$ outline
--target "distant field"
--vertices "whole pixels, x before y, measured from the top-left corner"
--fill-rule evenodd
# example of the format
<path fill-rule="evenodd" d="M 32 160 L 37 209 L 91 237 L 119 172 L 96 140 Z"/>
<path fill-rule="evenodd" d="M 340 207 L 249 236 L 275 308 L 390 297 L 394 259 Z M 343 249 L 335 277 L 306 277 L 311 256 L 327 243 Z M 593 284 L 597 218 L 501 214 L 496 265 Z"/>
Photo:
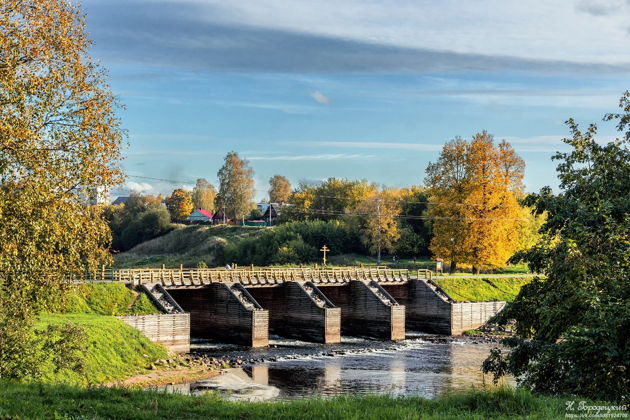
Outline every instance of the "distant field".
<path fill-rule="evenodd" d="M 434 280 L 450 297 L 457 301 L 487 301 L 494 300 L 512 302 L 522 287 L 533 279 L 533 277 L 481 277 L 459 278 L 435 277 Z"/>

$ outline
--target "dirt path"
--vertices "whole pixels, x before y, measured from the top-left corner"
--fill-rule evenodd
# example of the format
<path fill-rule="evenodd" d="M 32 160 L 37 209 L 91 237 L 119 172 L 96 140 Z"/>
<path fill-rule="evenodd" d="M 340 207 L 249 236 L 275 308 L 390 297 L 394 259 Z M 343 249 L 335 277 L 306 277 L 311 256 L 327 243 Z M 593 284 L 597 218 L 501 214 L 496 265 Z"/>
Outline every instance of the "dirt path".
<path fill-rule="evenodd" d="M 188 367 L 181 366 L 177 367 L 160 369 L 137 375 L 127 379 L 113 382 L 106 383 L 105 386 L 114 387 L 139 388 L 144 387 L 183 383 L 210 378 L 221 374 L 221 369 L 211 369 L 201 366 L 196 366 Z"/>

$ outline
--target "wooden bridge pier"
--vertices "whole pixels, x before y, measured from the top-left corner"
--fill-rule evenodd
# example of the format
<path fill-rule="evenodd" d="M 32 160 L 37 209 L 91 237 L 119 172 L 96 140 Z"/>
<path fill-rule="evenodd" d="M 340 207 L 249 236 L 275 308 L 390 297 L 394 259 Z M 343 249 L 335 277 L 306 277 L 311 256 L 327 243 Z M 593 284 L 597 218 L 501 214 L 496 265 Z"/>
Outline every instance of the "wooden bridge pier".
<path fill-rule="evenodd" d="M 341 339 L 341 310 L 333 305 L 323 293 L 311 282 L 303 282 L 290 281 L 283 283 L 280 287 L 258 288 L 247 289 L 257 301 L 265 308 L 269 310 L 269 326 L 271 331 L 284 337 L 295 338 L 303 340 L 329 344 L 339 343 Z"/>
<path fill-rule="evenodd" d="M 176 289 L 170 290 L 170 294 L 185 310 L 191 314 L 191 334 L 195 336 L 216 339 L 224 342 L 244 345 L 256 348 L 268 346 L 269 312 L 261 307 L 258 303 L 240 283 L 214 283 L 203 289 Z"/>
<path fill-rule="evenodd" d="M 326 286 L 319 289 L 337 306 L 341 307 L 341 329 L 343 334 L 369 336 L 389 340 L 405 340 L 405 307 L 401 305 L 382 287 L 374 281 L 350 281 L 347 285 L 331 287 Z"/>

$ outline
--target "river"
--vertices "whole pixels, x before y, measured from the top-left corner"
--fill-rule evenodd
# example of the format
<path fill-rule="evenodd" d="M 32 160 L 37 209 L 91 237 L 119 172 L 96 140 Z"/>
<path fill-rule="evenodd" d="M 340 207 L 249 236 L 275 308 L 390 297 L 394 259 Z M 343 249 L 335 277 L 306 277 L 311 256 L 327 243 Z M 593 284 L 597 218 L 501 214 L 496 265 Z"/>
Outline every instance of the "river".
<path fill-rule="evenodd" d="M 484 342 L 475 339 L 439 336 L 407 332 L 407 340 L 397 343 L 350 337 L 343 337 L 341 345 L 324 345 L 272 337 L 268 349 L 248 349 L 236 346 L 200 341 L 194 344 L 195 351 L 204 353 L 209 356 L 243 361 L 243 368 L 228 369 L 224 375 L 213 379 L 169 387 L 168 389 L 193 394 L 211 390 L 225 394 L 230 399 L 260 400 L 267 399 L 287 399 L 326 396 L 367 394 L 418 395 L 430 398 L 454 391 L 492 384 L 492 377 L 481 373 L 481 363 L 497 344 Z"/>

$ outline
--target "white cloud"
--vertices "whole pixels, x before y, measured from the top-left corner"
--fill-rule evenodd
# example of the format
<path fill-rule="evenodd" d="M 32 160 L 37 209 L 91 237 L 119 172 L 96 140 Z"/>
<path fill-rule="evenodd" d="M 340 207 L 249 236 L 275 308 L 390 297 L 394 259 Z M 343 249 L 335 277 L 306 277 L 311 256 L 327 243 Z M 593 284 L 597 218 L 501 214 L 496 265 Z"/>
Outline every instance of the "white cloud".
<path fill-rule="evenodd" d="M 418 143 L 386 142 L 371 142 L 349 141 L 306 141 L 297 143 L 295 142 L 290 143 L 296 145 L 309 146 L 347 148 L 370 149 L 402 150 L 427 151 L 439 151 L 443 148 L 441 144 Z"/>
<path fill-rule="evenodd" d="M 510 56 L 533 59 L 564 60 L 575 62 L 622 63 L 630 61 L 630 52 L 626 33 L 630 3 L 622 0 L 560 0 L 554 1 L 532 0 L 524 2 L 496 0 L 484 0 L 472 2 L 445 0 L 437 5 L 433 0 L 386 0 L 378 1 L 352 0 L 322 0 L 315 2 L 308 0 L 240 0 L 234 3 L 221 0 L 208 0 L 204 3 L 196 2 L 200 9 L 195 9 L 199 19 L 280 30 L 286 30 L 399 47 L 424 48 L 462 53 Z"/>
<path fill-rule="evenodd" d="M 299 161 L 322 160 L 335 160 L 358 159 L 367 159 L 375 157 L 371 155 L 353 154 L 311 154 L 313 155 L 271 156 L 260 156 L 248 157 L 247 159 L 251 161 Z"/>
<path fill-rule="evenodd" d="M 145 182 L 141 182 L 127 181 L 124 185 L 124 189 L 129 191 L 131 192 L 135 192 L 143 194 L 154 191 L 154 187 L 150 184 Z"/>
<path fill-rule="evenodd" d="M 311 98 L 320 104 L 326 105 L 330 104 L 331 100 L 331 99 L 319 91 L 314 91 L 310 93 Z"/>

